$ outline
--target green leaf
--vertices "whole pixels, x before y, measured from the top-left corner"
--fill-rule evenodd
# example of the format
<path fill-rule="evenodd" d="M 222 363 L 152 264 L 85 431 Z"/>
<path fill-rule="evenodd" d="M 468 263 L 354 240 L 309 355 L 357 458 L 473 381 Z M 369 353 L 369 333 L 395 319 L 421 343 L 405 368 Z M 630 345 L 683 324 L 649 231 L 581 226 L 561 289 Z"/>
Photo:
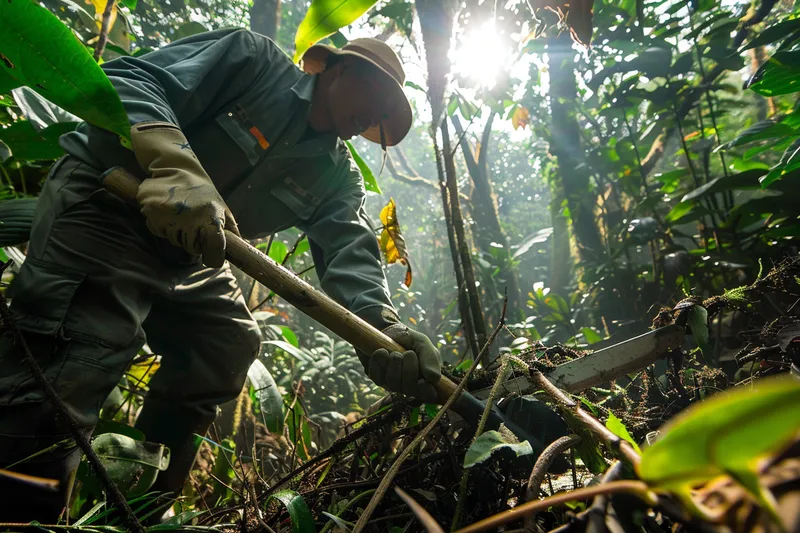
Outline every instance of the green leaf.
<path fill-rule="evenodd" d="M 692 201 L 688 201 L 684 202 L 682 201 L 674 206 L 667 214 L 665 217 L 665 222 L 673 223 L 686 215 L 695 208 L 695 203 Z"/>
<path fill-rule="evenodd" d="M 693 201 L 700 199 L 713 194 L 735 189 L 740 190 L 754 190 L 760 188 L 759 179 L 768 172 L 763 169 L 753 169 L 739 173 L 721 177 L 712 180 L 688 193 L 681 199 L 681 203 Z"/>
<path fill-rule="evenodd" d="M 264 417 L 265 424 L 270 433 L 282 435 L 284 422 L 283 401 L 282 397 L 274 380 L 270 372 L 260 360 L 256 359 L 251 365 L 248 371 L 248 378 L 255 390 L 255 394 L 259 401 L 259 405 Z"/>
<path fill-rule="evenodd" d="M 587 343 L 591 345 L 602 341 L 603 339 L 593 328 L 589 327 L 582 327 L 581 331 Z"/>
<path fill-rule="evenodd" d="M 28 87 L 19 87 L 12 91 L 14 99 L 25 117 L 38 132 L 53 124 L 60 123 L 75 123 L 80 122 L 80 118 L 56 106 Z"/>
<path fill-rule="evenodd" d="M 356 150 L 350 141 L 344 141 L 348 149 L 362 176 L 366 190 L 382 194 L 382 192 L 372 171 L 364 160 Z"/>
<path fill-rule="evenodd" d="M 768 97 L 800 91 L 800 50 L 777 52 L 758 70 L 748 82 L 747 87 L 760 94 Z"/>
<path fill-rule="evenodd" d="M 785 37 L 796 30 L 800 29 L 800 18 L 796 18 L 787 20 L 774 24 L 759 32 L 742 50 L 746 50 L 772 43 Z"/>
<path fill-rule="evenodd" d="M 794 134 L 796 129 L 773 118 L 772 118 L 757 123 L 738 135 L 731 141 L 723 145 L 720 149 L 727 149 L 760 140 L 781 137 Z"/>
<path fill-rule="evenodd" d="M 104 433 L 95 438 L 92 443 L 92 447 L 112 478 L 123 493 L 129 498 L 143 494 L 152 486 L 159 472 L 167 469 L 170 457 L 170 452 L 163 444 L 152 442 L 146 442 L 135 440 L 125 435 L 110 433 Z"/>
<path fill-rule="evenodd" d="M 296 347 L 289 343 L 285 341 L 275 340 L 268 340 L 263 342 L 263 344 L 273 345 L 278 347 L 301 361 L 301 362 L 306 363 L 310 362 L 309 356 L 305 354 L 302 349 Z"/>
<path fill-rule="evenodd" d="M 423 87 L 418 84 L 411 81 L 406 81 L 404 86 L 407 86 L 427 94 L 427 92 Z"/>
<path fill-rule="evenodd" d="M 35 130 L 30 122 L 26 120 L 19 120 L 6 128 L 0 129 L 0 139 L 10 150 L 13 157 L 18 160 L 52 160 L 60 157 L 65 153 L 58 143 L 59 136 L 75 129 L 78 123 L 60 123 L 54 124 L 40 131 Z"/>
<path fill-rule="evenodd" d="M 279 264 L 282 264 L 288 252 L 287 246 L 282 242 L 278 240 L 273 240 L 270 247 L 269 252 L 269 257 Z"/>
<path fill-rule="evenodd" d="M 708 314 L 706 309 L 700 305 L 693 305 L 688 312 L 689 314 L 687 324 L 691 329 L 696 342 L 705 355 L 707 354 L 709 333 L 708 326 Z"/>
<path fill-rule="evenodd" d="M 663 429 L 663 437 L 644 451 L 637 469 L 640 478 L 650 485 L 674 492 L 692 509 L 690 490 L 694 485 L 724 474 L 730 475 L 745 486 L 765 508 L 774 510 L 772 497 L 759 485 L 755 474 L 760 461 L 782 450 L 795 437 L 800 416 L 800 381 L 790 375 L 759 379 L 750 386 L 737 387 L 694 405 L 671 420 Z"/>
<path fill-rule="evenodd" d="M 279 326 L 281 331 L 281 335 L 291 344 L 296 347 L 299 347 L 299 343 L 296 334 L 289 327 L 285 326 Z"/>
<path fill-rule="evenodd" d="M 637 452 L 641 454 L 641 450 L 636 442 L 632 437 L 623 422 L 612 413 L 614 412 L 609 412 L 609 416 L 606 422 L 606 427 L 613 433 L 620 438 L 630 443 Z"/>
<path fill-rule="evenodd" d="M 492 430 L 482 434 L 477 438 L 466 452 L 463 464 L 464 468 L 470 468 L 487 460 L 497 451 L 513 452 L 516 457 L 534 454 L 528 441 L 524 441 L 520 443 L 507 443 L 499 432 Z"/>
<path fill-rule="evenodd" d="M 353 22 L 375 4 L 377 0 L 314 0 L 298 28 L 295 38 L 295 52 L 293 60 L 296 64 L 305 52 L 314 44 Z"/>
<path fill-rule="evenodd" d="M 46 9 L 31 0 L 11 0 L 0 3 L 0 18 L 3 22 L 3 29 L 0 33 L 0 50 L 5 58 L 0 63 L 0 93 L 25 85 L 60 107 L 92 124 L 118 134 L 125 139 L 129 138 L 130 127 L 127 115 L 118 95 L 106 75 L 71 30 Z"/>
<path fill-rule="evenodd" d="M 314 520 L 309 508 L 304 499 L 297 492 L 290 490 L 283 490 L 276 493 L 270 497 L 267 503 L 272 499 L 276 499 L 284 505 L 289 513 L 292 525 L 292 533 L 315 533 L 315 529 Z"/>

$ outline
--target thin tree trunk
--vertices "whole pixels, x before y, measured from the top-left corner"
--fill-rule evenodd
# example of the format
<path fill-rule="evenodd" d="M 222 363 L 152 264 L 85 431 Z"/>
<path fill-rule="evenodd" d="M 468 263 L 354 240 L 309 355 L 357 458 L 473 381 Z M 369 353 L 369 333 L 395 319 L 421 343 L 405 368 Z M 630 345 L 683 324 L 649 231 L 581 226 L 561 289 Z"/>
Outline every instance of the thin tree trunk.
<path fill-rule="evenodd" d="M 442 152 L 438 145 L 438 141 L 434 135 L 433 140 L 439 183 L 442 199 L 445 222 L 447 228 L 448 238 L 457 284 L 457 290 L 459 310 L 464 324 L 464 331 L 470 351 L 475 358 L 480 352 L 480 348 L 471 311 L 468 292 L 463 289 L 465 285 L 463 272 L 459 256 L 452 216 L 449 193 L 445 176 Z"/>
<path fill-rule="evenodd" d="M 467 243 L 460 203 L 458 199 L 458 190 L 454 160 L 449 135 L 449 130 L 446 118 L 441 122 L 442 146 L 447 184 L 449 192 L 450 208 L 452 212 L 452 221 L 455 231 L 459 257 L 462 266 L 466 288 L 469 298 L 469 303 L 479 346 L 483 346 L 487 338 L 486 328 L 475 277 L 471 254 Z"/>
<path fill-rule="evenodd" d="M 274 40 L 277 38 L 277 34 L 280 22 L 281 0 L 254 0 L 250 10 L 250 29 L 255 32 L 262 34 Z"/>
<path fill-rule="evenodd" d="M 756 73 L 759 69 L 768 59 L 768 55 L 765 46 L 759 46 L 750 49 L 751 69 L 751 74 Z M 768 117 L 774 115 L 776 111 L 775 103 L 773 97 L 766 97 L 764 98 L 758 98 L 756 104 L 758 107 L 758 120 L 763 121 Z"/>
<path fill-rule="evenodd" d="M 585 163 L 578 122 L 575 114 L 577 95 L 577 88 L 573 66 L 575 54 L 570 36 L 566 32 L 559 37 L 551 39 L 548 44 L 549 65 L 552 150 L 558 162 L 558 170 L 572 221 L 572 228 L 579 250 L 581 260 L 590 261 L 599 257 L 603 248 L 600 233 L 594 218 L 592 197 L 590 193 L 590 176 L 589 169 Z"/>
<path fill-rule="evenodd" d="M 492 123 L 495 115 L 492 111 L 483 130 L 480 147 L 480 155 L 476 162 L 457 115 L 452 117 L 455 132 L 459 139 L 460 144 L 474 188 L 470 198 L 470 211 L 475 222 L 473 233 L 479 249 L 490 256 L 493 249 L 492 243 L 501 244 L 508 255 L 510 260 L 510 251 L 508 239 L 501 226 L 499 215 L 491 181 L 489 175 L 487 154 Z M 508 297 L 509 307 L 515 312 L 520 310 L 522 304 L 520 284 L 517 271 L 508 262 L 504 262 L 498 277 L 505 281 Z"/>

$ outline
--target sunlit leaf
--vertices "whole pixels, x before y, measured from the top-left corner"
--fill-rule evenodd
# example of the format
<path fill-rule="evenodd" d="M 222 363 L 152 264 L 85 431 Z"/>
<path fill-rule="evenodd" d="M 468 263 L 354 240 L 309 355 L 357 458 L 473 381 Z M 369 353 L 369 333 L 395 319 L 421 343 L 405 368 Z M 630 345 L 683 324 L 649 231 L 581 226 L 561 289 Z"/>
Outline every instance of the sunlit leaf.
<path fill-rule="evenodd" d="M 3 29 L 0 33 L 0 90 L 4 92 L 23 85 L 28 86 L 48 100 L 92 124 L 118 134 L 127 140 L 130 132 L 129 122 L 119 97 L 105 74 L 89 53 L 87 49 L 63 23 L 45 8 L 30 0 L 12 0 L 0 2 L 0 18 L 3 22 Z"/>
<path fill-rule="evenodd" d="M 284 422 L 283 401 L 282 397 L 274 380 L 270 372 L 260 360 L 255 359 L 248 370 L 248 378 L 254 389 L 267 428 L 271 433 L 282 434 Z"/>
<path fill-rule="evenodd" d="M 102 28 L 103 15 L 108 2 L 112 2 L 111 11 L 109 19 L 108 28 L 110 31 L 113 27 L 117 16 L 117 11 L 116 0 L 84 0 L 89 4 L 93 5 L 95 12 L 95 20 L 98 31 Z"/>
<path fill-rule="evenodd" d="M 800 91 L 800 50 L 777 52 L 756 72 L 748 82 L 747 87 L 764 96 L 775 96 Z"/>
<path fill-rule="evenodd" d="M 295 38 L 295 47 L 294 62 L 298 62 L 304 53 L 313 45 L 322 39 L 334 33 L 341 28 L 351 24 L 375 4 L 377 0 L 313 0 L 304 18 L 298 28 Z"/>
<path fill-rule="evenodd" d="M 708 353 L 708 341 L 709 337 L 708 322 L 708 312 L 703 306 L 695 305 L 689 309 L 689 316 L 687 324 L 691 329 L 696 342 L 705 355 Z"/>
<path fill-rule="evenodd" d="M 286 508 L 290 516 L 292 527 L 292 533 L 316 533 L 313 515 L 303 497 L 296 492 L 291 490 L 283 490 L 271 495 L 267 503 L 273 499 L 280 501 Z"/>
<path fill-rule="evenodd" d="M 383 225 L 380 241 L 381 248 L 385 255 L 388 264 L 399 262 L 407 267 L 407 270 L 404 282 L 407 287 L 411 287 L 412 277 L 412 271 L 404 239 L 402 235 L 396 213 L 396 206 L 392 197 L 380 213 L 380 219 Z"/>
<path fill-rule="evenodd" d="M 495 453 L 500 451 L 513 452 L 516 457 L 533 454 L 533 451 L 528 441 L 524 441 L 520 443 L 508 443 L 499 432 L 492 430 L 482 434 L 477 438 L 466 452 L 463 464 L 464 468 L 470 468 L 487 460 Z"/>
<path fill-rule="evenodd" d="M 530 121 L 530 113 L 525 107 L 520 105 L 521 106 L 517 106 L 513 113 L 512 118 L 512 125 L 515 130 L 519 129 L 521 126 L 524 130 L 527 127 Z"/>
<path fill-rule="evenodd" d="M 637 470 L 640 478 L 649 484 L 673 492 L 692 508 L 690 489 L 694 485 L 724 474 L 729 475 L 741 483 L 768 510 L 774 507 L 774 500 L 767 490 L 758 485 L 755 475 L 760 461 L 778 452 L 798 434 L 798 421 L 800 417 L 800 381 L 790 375 L 756 380 L 751 387 L 745 386 L 724 392 L 693 406 L 672 419 L 663 429 L 663 436 L 643 453 Z"/>
<path fill-rule="evenodd" d="M 366 190 L 381 194 L 383 194 L 378 184 L 375 176 L 369 166 L 360 155 L 350 141 L 344 141 L 362 176 Z"/>
<path fill-rule="evenodd" d="M 588 327 L 582 327 L 581 331 L 587 343 L 591 345 L 603 341 L 602 337 L 592 328 Z"/>
<path fill-rule="evenodd" d="M 614 412 L 610 412 L 605 426 L 613 433 L 620 438 L 630 443 L 637 452 L 641 454 L 641 450 L 636 442 L 632 437 L 623 422 L 612 413 Z"/>

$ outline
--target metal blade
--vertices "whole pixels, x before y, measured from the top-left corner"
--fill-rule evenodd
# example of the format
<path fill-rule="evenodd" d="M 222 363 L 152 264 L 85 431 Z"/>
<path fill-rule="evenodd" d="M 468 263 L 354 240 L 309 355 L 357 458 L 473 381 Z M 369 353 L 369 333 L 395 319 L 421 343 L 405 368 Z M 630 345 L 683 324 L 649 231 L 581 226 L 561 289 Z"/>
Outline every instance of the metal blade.
<path fill-rule="evenodd" d="M 674 324 L 657 329 L 558 366 L 546 374 L 547 378 L 557 386 L 568 392 L 579 392 L 588 388 L 611 381 L 622 376 L 639 370 L 653 363 L 671 350 L 680 346 L 685 333 L 683 328 Z M 533 392 L 536 388 L 525 375 L 504 381 L 500 392 L 524 394 Z M 481 400 L 487 397 L 491 388 L 486 388 L 472 393 Z"/>

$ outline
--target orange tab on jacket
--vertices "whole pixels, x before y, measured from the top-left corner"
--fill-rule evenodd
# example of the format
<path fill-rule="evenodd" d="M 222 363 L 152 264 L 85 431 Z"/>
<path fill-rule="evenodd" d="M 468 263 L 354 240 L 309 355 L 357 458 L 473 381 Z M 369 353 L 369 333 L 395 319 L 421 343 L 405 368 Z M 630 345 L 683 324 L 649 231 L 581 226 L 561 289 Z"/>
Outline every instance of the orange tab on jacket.
<path fill-rule="evenodd" d="M 249 129 L 250 132 L 257 140 L 262 149 L 266 150 L 270 145 L 270 144 L 266 139 L 262 133 L 257 127 L 254 126 Z"/>

